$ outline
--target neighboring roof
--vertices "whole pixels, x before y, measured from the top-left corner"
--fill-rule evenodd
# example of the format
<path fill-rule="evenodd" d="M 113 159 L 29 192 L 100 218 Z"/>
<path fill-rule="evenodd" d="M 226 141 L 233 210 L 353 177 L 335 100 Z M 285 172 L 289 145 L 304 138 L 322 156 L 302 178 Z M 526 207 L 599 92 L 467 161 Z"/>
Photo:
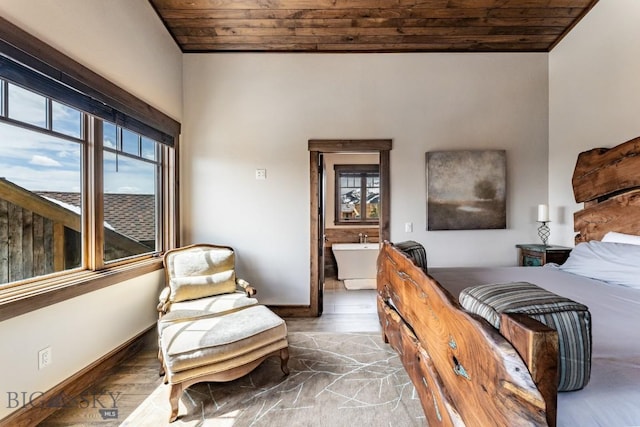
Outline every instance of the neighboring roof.
<path fill-rule="evenodd" d="M 155 240 L 155 196 L 143 194 L 104 194 L 104 221 L 117 232 L 139 242 Z M 76 207 L 80 207 L 80 194 L 67 192 L 36 191 L 35 193 L 43 197 L 56 200 Z"/>

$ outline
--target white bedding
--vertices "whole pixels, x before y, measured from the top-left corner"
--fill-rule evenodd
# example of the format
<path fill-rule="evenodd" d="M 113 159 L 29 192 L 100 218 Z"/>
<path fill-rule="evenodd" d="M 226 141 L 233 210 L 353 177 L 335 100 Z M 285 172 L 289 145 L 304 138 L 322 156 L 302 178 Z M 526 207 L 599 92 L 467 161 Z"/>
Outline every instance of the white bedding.
<path fill-rule="evenodd" d="M 428 273 L 456 297 L 465 287 L 482 284 L 526 281 L 586 305 L 591 312 L 593 341 L 591 378 L 586 387 L 578 391 L 558 393 L 558 427 L 591 426 L 622 427 L 640 425 L 640 290 L 606 283 L 562 271 L 550 264 L 544 267 L 464 268 L 430 268 Z"/>

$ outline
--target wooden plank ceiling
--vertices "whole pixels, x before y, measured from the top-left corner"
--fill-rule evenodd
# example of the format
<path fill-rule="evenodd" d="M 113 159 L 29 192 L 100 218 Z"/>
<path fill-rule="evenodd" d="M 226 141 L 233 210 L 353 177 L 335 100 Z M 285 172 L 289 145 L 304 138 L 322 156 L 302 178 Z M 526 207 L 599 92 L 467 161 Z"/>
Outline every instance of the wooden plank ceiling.
<path fill-rule="evenodd" d="M 593 6 L 598 0 L 311 0 L 149 0 L 183 52 L 222 52 L 226 51 L 277 52 L 548 52 Z"/>

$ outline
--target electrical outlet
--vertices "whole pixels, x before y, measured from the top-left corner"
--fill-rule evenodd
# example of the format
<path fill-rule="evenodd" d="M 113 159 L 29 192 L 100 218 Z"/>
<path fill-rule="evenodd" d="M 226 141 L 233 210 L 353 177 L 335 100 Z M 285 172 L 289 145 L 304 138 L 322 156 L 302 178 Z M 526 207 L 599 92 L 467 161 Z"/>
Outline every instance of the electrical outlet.
<path fill-rule="evenodd" d="M 46 348 L 39 351 L 38 354 L 38 367 L 39 369 L 43 369 L 48 366 L 52 363 L 52 351 L 51 347 L 46 347 Z"/>
<path fill-rule="evenodd" d="M 266 178 L 266 169 L 256 169 L 255 174 L 256 180 L 265 180 Z"/>

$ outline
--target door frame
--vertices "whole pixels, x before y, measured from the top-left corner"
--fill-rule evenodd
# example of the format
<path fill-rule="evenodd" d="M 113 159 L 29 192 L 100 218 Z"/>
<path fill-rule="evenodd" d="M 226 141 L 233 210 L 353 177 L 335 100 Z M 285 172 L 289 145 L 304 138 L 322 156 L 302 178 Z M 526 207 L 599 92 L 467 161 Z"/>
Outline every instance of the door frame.
<path fill-rule="evenodd" d="M 322 312 L 322 287 L 320 281 L 319 268 L 325 268 L 319 265 L 319 244 L 325 245 L 323 237 L 319 235 L 320 199 L 320 192 L 321 186 L 319 181 L 322 167 L 319 163 L 319 154 L 326 153 L 352 152 L 357 153 L 377 152 L 379 156 L 380 178 L 380 210 L 379 227 L 380 241 L 390 240 L 390 152 L 392 145 L 392 139 L 359 139 L 337 140 L 312 139 L 307 142 L 310 155 L 310 303 L 308 315 L 317 318 Z"/>

